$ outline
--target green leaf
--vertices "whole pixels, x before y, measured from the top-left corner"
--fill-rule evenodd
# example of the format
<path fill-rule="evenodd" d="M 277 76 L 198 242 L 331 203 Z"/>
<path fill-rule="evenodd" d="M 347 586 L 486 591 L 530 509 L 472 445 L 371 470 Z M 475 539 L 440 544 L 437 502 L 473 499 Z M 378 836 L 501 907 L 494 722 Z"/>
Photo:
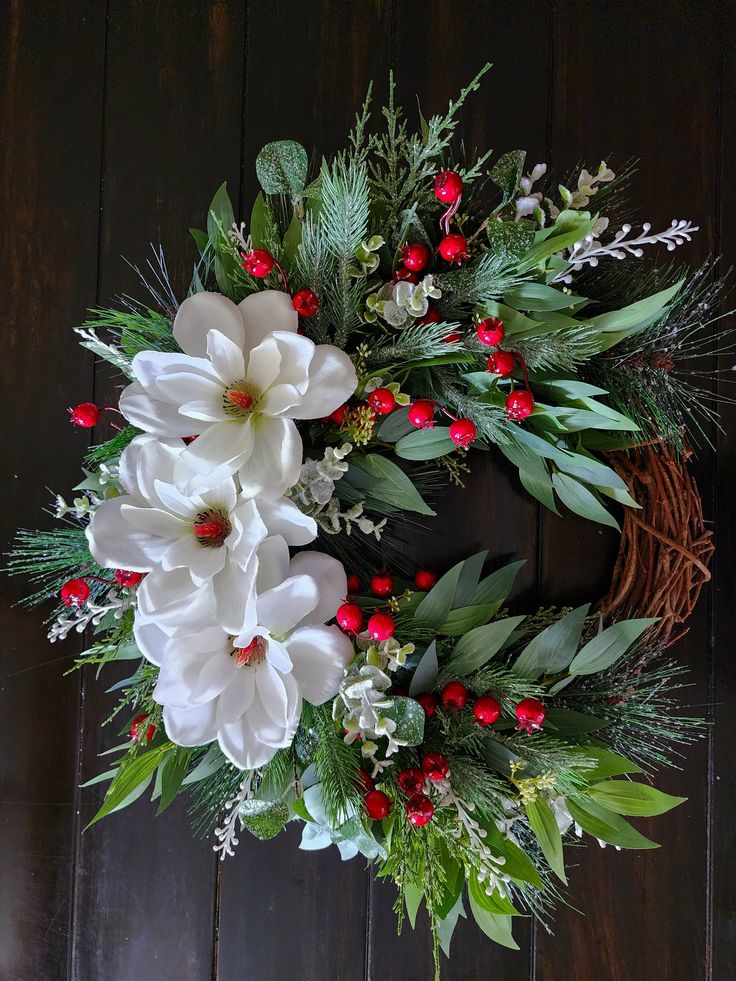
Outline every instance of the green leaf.
<path fill-rule="evenodd" d="M 413 697 L 424 692 L 430 692 L 435 685 L 438 675 L 438 662 L 436 648 L 436 641 L 432 641 L 422 656 L 413 674 L 409 689 L 409 695 Z"/>
<path fill-rule="evenodd" d="M 629 773 L 642 773 L 642 769 L 636 764 L 620 755 L 602 747 L 588 745 L 581 749 L 581 754 L 596 761 L 596 769 L 586 770 L 584 775 L 586 780 L 590 782 L 596 782 L 608 777 Z"/>
<path fill-rule="evenodd" d="M 486 832 L 485 843 L 490 847 L 493 854 L 503 856 L 506 860 L 502 870 L 515 880 L 527 882 L 539 889 L 543 888 L 542 880 L 533 862 L 524 850 L 504 836 L 492 821 L 483 820 L 480 815 L 475 814 L 475 816 Z"/>
<path fill-rule="evenodd" d="M 498 604 L 497 609 L 501 606 L 511 592 L 517 575 L 520 570 L 525 564 L 527 560 L 518 560 L 498 569 L 480 582 L 470 602 L 474 605 L 493 603 Z"/>
<path fill-rule="evenodd" d="M 484 934 L 496 943 L 514 950 L 519 950 L 518 944 L 514 941 L 512 933 L 512 917 L 507 915 L 501 915 L 490 912 L 477 905 L 474 901 L 472 896 L 469 896 L 471 911 L 477 924 Z"/>
<path fill-rule="evenodd" d="M 268 194 L 287 194 L 293 198 L 298 197 L 305 187 L 308 167 L 308 159 L 306 151 L 299 143 L 289 140 L 283 140 L 270 143 L 263 147 L 256 158 L 256 173 L 262 188 Z"/>
<path fill-rule="evenodd" d="M 142 793 L 149 784 L 152 777 L 165 752 L 171 749 L 173 744 L 168 742 L 141 753 L 128 762 L 121 765 L 107 792 L 102 805 L 97 813 L 84 829 L 86 830 L 102 818 L 119 808 L 134 793 Z"/>
<path fill-rule="evenodd" d="M 540 283 L 526 282 L 509 290 L 504 297 L 505 302 L 515 309 L 533 312 L 554 311 L 568 309 L 580 302 L 583 298 L 566 293 Z"/>
<path fill-rule="evenodd" d="M 289 809 L 286 803 L 260 800 L 250 800 L 241 804 L 241 818 L 248 831 L 260 840 L 268 840 L 277 836 L 284 828 L 289 818 Z"/>
<path fill-rule="evenodd" d="M 214 270 L 218 287 L 222 293 L 232 299 L 234 295 L 232 281 L 237 269 L 235 258 L 229 248 L 229 244 L 225 237 L 234 221 L 234 212 L 227 190 L 227 185 L 225 181 L 218 189 L 210 205 L 207 218 L 207 229 L 209 240 L 213 245 L 215 256 Z"/>
<path fill-rule="evenodd" d="M 579 795 L 574 798 L 566 798 L 566 804 L 575 822 L 589 834 L 609 844 L 627 849 L 644 849 L 659 848 L 659 844 L 645 837 L 621 817 L 592 800 Z"/>
<path fill-rule="evenodd" d="M 382 711 L 384 716 L 395 721 L 396 725 L 394 736 L 398 739 L 406 740 L 408 746 L 420 745 L 424 738 L 425 712 L 421 705 L 411 697 L 394 697 L 393 706 Z"/>
<path fill-rule="evenodd" d="M 416 431 L 408 419 L 408 407 L 398 409 L 385 417 L 378 430 L 377 437 L 386 442 L 395 443 L 407 435 Z"/>
<path fill-rule="evenodd" d="M 488 550 L 486 549 L 466 559 L 463 565 L 457 586 L 453 606 L 459 607 L 471 604 L 480 579 L 481 572 L 488 555 Z"/>
<path fill-rule="evenodd" d="M 456 903 L 447 915 L 437 923 L 437 934 L 441 949 L 448 958 L 450 955 L 450 947 L 452 936 L 460 916 L 466 918 L 462 900 L 462 891 Z"/>
<path fill-rule="evenodd" d="M 277 256 L 280 249 L 280 239 L 277 224 L 270 203 L 263 193 L 259 192 L 255 199 L 251 214 L 250 225 L 250 234 L 254 248 L 265 249 Z"/>
<path fill-rule="evenodd" d="M 484 886 L 478 881 L 477 876 L 471 876 L 467 882 L 469 898 L 481 909 L 499 915 L 511 916 L 518 913 L 510 900 L 495 888 L 490 895 L 486 894 Z"/>
<path fill-rule="evenodd" d="M 590 604 L 585 604 L 569 613 L 536 635 L 522 652 L 512 666 L 512 671 L 520 676 L 535 680 L 543 674 L 555 674 L 567 668 L 577 649 Z"/>
<path fill-rule="evenodd" d="M 566 736 L 576 738 L 582 735 L 605 728 L 611 723 L 607 720 L 600 719 L 590 714 L 556 707 L 549 707 L 546 712 L 545 721 L 551 723 L 558 730 Z"/>
<path fill-rule="evenodd" d="M 552 477 L 553 486 L 561 501 L 573 512 L 585 518 L 620 530 L 616 520 L 600 502 L 594 494 L 572 477 L 561 473 L 555 473 Z"/>
<path fill-rule="evenodd" d="M 284 236 L 283 243 L 282 256 L 291 264 L 295 263 L 299 247 L 302 240 L 302 235 L 303 223 L 299 219 L 295 213 L 290 223 Z"/>
<path fill-rule="evenodd" d="M 476 627 L 488 622 L 497 611 L 499 604 L 492 604 L 474 605 L 451 610 L 446 619 L 438 628 L 438 632 L 447 636 L 461 636 Z"/>
<path fill-rule="evenodd" d="M 424 896 L 424 889 L 412 880 L 407 880 L 404 884 L 403 891 L 407 914 L 412 930 L 416 925 L 416 920 L 420 904 Z"/>
<path fill-rule="evenodd" d="M 682 286 L 684 279 L 671 287 L 627 306 L 617 311 L 613 311 L 591 318 L 588 323 L 600 333 L 597 348 L 599 353 L 609 349 L 624 339 L 638 333 L 657 317 L 670 300 L 674 298 Z"/>
<path fill-rule="evenodd" d="M 490 768 L 495 770 L 507 777 L 511 774 L 511 763 L 518 763 L 521 758 L 515 753 L 502 744 L 492 739 L 488 739 L 483 745 L 481 751 L 484 759 Z"/>
<path fill-rule="evenodd" d="M 449 454 L 455 450 L 456 446 L 449 436 L 449 427 L 442 427 L 438 426 L 433 429 L 416 430 L 400 439 L 396 444 L 396 454 L 403 459 L 420 461 L 434 459 Z"/>
<path fill-rule="evenodd" d="M 526 490 L 546 507 L 554 513 L 558 513 L 554 497 L 551 476 L 545 460 L 531 451 L 528 447 L 514 443 L 499 444 L 498 449 L 519 469 L 519 479 Z"/>
<path fill-rule="evenodd" d="M 663 814 L 687 800 L 687 798 L 669 795 L 649 785 L 626 780 L 607 780 L 589 787 L 588 794 L 595 800 L 608 809 L 622 815 L 648 817 Z"/>
<path fill-rule="evenodd" d="M 296 798 L 291 803 L 291 809 L 293 813 L 303 820 L 309 822 L 313 822 L 314 820 L 308 811 L 303 798 Z"/>
<path fill-rule="evenodd" d="M 193 750 L 182 747 L 176 747 L 173 751 L 167 754 L 163 761 L 161 768 L 161 796 L 156 816 L 160 815 L 173 801 L 181 788 Z"/>
<path fill-rule="evenodd" d="M 522 150 L 514 150 L 503 154 L 496 162 L 489 174 L 492 181 L 501 189 L 504 202 L 511 200 L 518 188 L 523 172 L 523 168 L 526 156 L 526 152 Z"/>
<path fill-rule="evenodd" d="M 478 627 L 464 635 L 458 642 L 451 656 L 448 667 L 454 675 L 461 677 L 475 672 L 491 659 L 502 648 L 504 643 L 512 632 L 526 617 L 518 616 L 499 620 L 487 625 Z"/>
<path fill-rule="evenodd" d="M 182 784 L 186 786 L 197 782 L 210 776 L 223 766 L 227 761 L 220 748 L 218 743 L 213 743 L 209 747 L 204 756 L 190 773 L 185 776 Z"/>
<path fill-rule="evenodd" d="M 549 806 L 543 798 L 539 797 L 536 800 L 526 805 L 525 810 L 530 825 L 539 843 L 541 849 L 551 868 L 563 883 L 567 884 L 564 868 L 563 846 L 559 829 L 554 815 Z"/>
<path fill-rule="evenodd" d="M 487 227 L 487 235 L 492 251 L 501 258 L 508 261 L 519 260 L 527 254 L 534 244 L 535 233 L 532 224 L 525 222 L 506 222 L 494 218 Z"/>
<path fill-rule="evenodd" d="M 611 666 L 623 655 L 648 627 L 657 622 L 658 618 L 642 618 L 620 621 L 605 629 L 585 645 L 572 660 L 569 667 L 571 674 L 595 674 Z"/>
<path fill-rule="evenodd" d="M 419 604 L 415 612 L 415 617 L 436 629 L 445 621 L 452 607 L 459 578 L 463 565 L 462 561 L 448 571 L 435 585 Z"/>
<path fill-rule="evenodd" d="M 377 479 L 377 483 L 371 484 L 369 493 L 371 497 L 403 509 L 428 516 L 434 516 L 435 512 L 426 504 L 409 477 L 389 458 L 375 453 L 352 460 L 353 464 Z"/>

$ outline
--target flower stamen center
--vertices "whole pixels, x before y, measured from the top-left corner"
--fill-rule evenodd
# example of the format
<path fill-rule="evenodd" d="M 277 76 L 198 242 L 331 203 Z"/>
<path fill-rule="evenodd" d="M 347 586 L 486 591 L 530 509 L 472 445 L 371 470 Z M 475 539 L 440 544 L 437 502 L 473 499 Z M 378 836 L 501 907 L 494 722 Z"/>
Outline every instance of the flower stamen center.
<path fill-rule="evenodd" d="M 254 665 L 260 663 L 265 659 L 267 644 L 266 640 L 261 636 L 256 636 L 247 647 L 239 648 L 234 648 L 233 652 L 237 666 Z"/>
<path fill-rule="evenodd" d="M 247 418 L 252 412 L 260 396 L 259 392 L 251 385 L 246 380 L 235 383 L 224 391 L 223 398 L 224 409 L 229 415 L 241 418 Z"/>
<path fill-rule="evenodd" d="M 231 525 L 228 519 L 220 512 L 213 509 L 209 511 L 198 514 L 193 528 L 195 536 L 200 544 L 206 547 L 222 547 L 231 532 Z"/>

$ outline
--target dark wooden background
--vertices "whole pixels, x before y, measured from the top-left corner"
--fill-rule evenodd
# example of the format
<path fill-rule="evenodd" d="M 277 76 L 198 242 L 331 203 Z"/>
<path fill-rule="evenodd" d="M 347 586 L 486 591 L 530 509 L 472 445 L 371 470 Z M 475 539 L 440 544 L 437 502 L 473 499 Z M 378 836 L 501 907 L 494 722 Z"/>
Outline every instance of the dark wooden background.
<path fill-rule="evenodd" d="M 559 175 L 582 160 L 592 168 L 604 156 L 615 169 L 633 155 L 641 158 L 632 201 L 655 225 L 688 216 L 702 226 L 696 242 L 680 256 L 696 262 L 710 255 L 736 256 L 734 48 L 736 9 L 733 3 L 637 0 L 458 0 L 262 1 L 192 0 L 2 0 L 0 27 L 0 242 L 2 493 L 0 544 L 4 548 L 17 525 L 36 527 L 52 489 L 66 493 L 76 481 L 85 438 L 66 422 L 66 405 L 113 397 L 112 376 L 80 351 L 71 332 L 89 307 L 134 286 L 121 255 L 143 261 L 150 241 L 164 245 L 175 283 L 185 285 L 193 258 L 187 228 L 201 223 L 212 192 L 224 178 L 247 216 L 256 187 L 253 158 L 264 141 L 290 136 L 328 153 L 339 146 L 371 78 L 382 96 L 389 67 L 397 71 L 402 102 L 413 112 L 418 92 L 425 115 L 440 110 L 487 59 L 495 66 L 465 113 L 463 134 L 470 145 L 528 149 L 530 163 L 547 160 Z M 185 807 L 174 807 L 158 820 L 144 801 L 80 835 L 100 796 L 77 785 L 101 769 L 97 754 L 115 738 L 98 727 L 111 702 L 91 674 L 63 676 L 80 642 L 49 648 L 38 615 L 13 606 L 24 585 L 3 581 L 0 711 L 0 978 L 21 981 L 251 981 L 424 981 L 432 976 L 427 926 L 395 938 L 391 887 L 372 883 L 359 860 L 342 864 L 336 852 L 300 853 L 294 829 L 266 844 L 243 835 L 236 857 L 219 869 L 209 841 L 192 840 Z M 497 948 L 461 921 L 443 979 L 674 981 L 736 977 L 735 842 L 733 613 L 736 552 L 732 442 L 720 437 L 718 458 L 703 452 L 697 465 L 708 515 L 717 519 L 717 574 L 677 652 L 692 668 L 688 698 L 715 726 L 662 783 L 666 790 L 691 797 L 688 805 L 649 823 L 663 849 L 636 854 L 591 846 L 575 855 L 569 897 L 571 908 L 559 907 L 553 936 L 526 920 L 515 922 L 519 953 Z M 601 594 L 616 539 L 581 520 L 553 518 L 521 494 L 514 477 L 494 454 L 477 465 L 461 504 L 451 496 L 426 539 L 415 543 L 417 560 L 447 563 L 486 546 L 494 558 L 528 556 L 519 601 L 578 602 Z"/>

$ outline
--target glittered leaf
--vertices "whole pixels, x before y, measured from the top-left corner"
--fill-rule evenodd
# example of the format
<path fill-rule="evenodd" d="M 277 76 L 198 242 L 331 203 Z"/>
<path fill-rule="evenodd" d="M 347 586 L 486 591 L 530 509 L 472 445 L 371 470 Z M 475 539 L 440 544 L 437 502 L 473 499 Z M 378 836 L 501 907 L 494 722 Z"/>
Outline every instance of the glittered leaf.
<path fill-rule="evenodd" d="M 517 191 L 522 175 L 526 152 L 522 150 L 515 150 L 502 155 L 490 171 L 490 179 L 502 189 L 504 201 L 509 201 Z"/>
<path fill-rule="evenodd" d="M 268 194 L 287 194 L 293 197 L 298 196 L 304 189 L 307 175 L 308 161 L 306 150 L 298 142 L 285 140 L 270 143 L 263 147 L 256 158 L 256 172 L 262 188 Z"/>
<path fill-rule="evenodd" d="M 423 741 L 424 735 L 425 712 L 421 705 L 412 698 L 402 697 L 396 697 L 392 706 L 384 711 L 385 717 L 393 720 L 397 723 L 394 735 L 397 739 L 406 740 L 407 745 L 411 746 L 418 745 Z"/>
<path fill-rule="evenodd" d="M 531 248 L 534 243 L 535 233 L 532 225 L 525 222 L 505 222 L 495 218 L 487 227 L 487 234 L 491 250 L 502 259 L 508 261 L 521 259 Z"/>
<path fill-rule="evenodd" d="M 410 685 L 409 692 L 410 696 L 414 697 L 418 694 L 431 691 L 436 682 L 438 674 L 438 662 L 436 648 L 436 642 L 432 641 L 420 660 L 415 671 Z"/>
<path fill-rule="evenodd" d="M 241 808 L 241 816 L 245 827 L 257 838 L 261 840 L 266 840 L 274 837 L 282 831 L 289 818 L 289 812 L 286 804 L 255 800 L 245 801 Z"/>

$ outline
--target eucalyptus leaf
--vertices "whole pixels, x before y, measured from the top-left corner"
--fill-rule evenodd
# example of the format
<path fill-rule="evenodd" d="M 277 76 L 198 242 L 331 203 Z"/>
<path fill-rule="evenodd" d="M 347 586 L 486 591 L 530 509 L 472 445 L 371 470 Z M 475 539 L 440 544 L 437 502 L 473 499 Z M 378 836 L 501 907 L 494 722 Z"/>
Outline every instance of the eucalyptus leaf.
<path fill-rule="evenodd" d="M 460 677 L 468 675 L 478 670 L 503 648 L 504 643 L 513 631 L 526 617 L 518 616 L 499 620 L 487 625 L 478 627 L 464 635 L 458 642 L 451 656 L 448 667 L 454 675 Z"/>
<path fill-rule="evenodd" d="M 567 668 L 576 653 L 590 604 L 585 604 L 567 614 L 536 635 L 524 649 L 512 666 L 512 671 L 516 674 L 534 680 L 545 674 L 553 675 Z"/>
<path fill-rule="evenodd" d="M 412 481 L 392 460 L 380 454 L 369 454 L 353 461 L 355 465 L 377 479 L 378 481 L 370 486 L 370 497 L 402 509 L 433 517 L 436 513 L 425 503 Z"/>
<path fill-rule="evenodd" d="M 416 431 L 414 426 L 409 422 L 408 415 L 408 407 L 398 409 L 386 416 L 378 430 L 378 438 L 386 442 L 393 443 L 397 442 L 405 436 Z"/>
<path fill-rule="evenodd" d="M 504 296 L 504 301 L 510 306 L 516 309 L 533 312 L 556 311 L 570 308 L 581 302 L 584 298 L 572 295 L 539 283 L 527 282 L 510 289 Z"/>
<path fill-rule="evenodd" d="M 476 589 L 471 601 L 473 605 L 479 605 L 491 603 L 498 604 L 498 609 L 507 598 L 511 591 L 519 571 L 527 562 L 523 559 L 508 564 L 482 580 Z"/>
<path fill-rule="evenodd" d="M 552 477 L 553 486 L 561 501 L 573 512 L 583 517 L 614 528 L 620 531 L 618 523 L 593 493 L 572 477 L 561 473 L 555 473 Z"/>
<path fill-rule="evenodd" d="M 464 563 L 460 562 L 453 567 L 440 579 L 419 604 L 415 612 L 415 617 L 436 629 L 445 621 L 452 607 L 458 582 Z"/>
<path fill-rule="evenodd" d="M 435 428 L 417 430 L 401 438 L 396 444 L 396 454 L 403 459 L 421 461 L 433 459 L 452 453 L 456 448 L 456 444 L 449 438 L 449 427 L 436 426 Z"/>
<path fill-rule="evenodd" d="M 409 689 L 409 695 L 413 697 L 424 692 L 430 692 L 435 685 L 438 675 L 438 663 L 436 647 L 436 640 L 432 642 L 422 656 L 413 674 Z"/>
<path fill-rule="evenodd" d="M 446 619 L 438 628 L 438 632 L 447 636 L 460 636 L 479 626 L 488 622 L 498 610 L 499 603 L 491 603 L 462 607 L 451 610 Z"/>
<path fill-rule="evenodd" d="M 649 626 L 657 622 L 657 618 L 640 618 L 619 621 L 604 630 L 588 642 L 575 656 L 569 666 L 571 674 L 585 675 L 599 673 L 612 665 L 624 654 Z"/>

